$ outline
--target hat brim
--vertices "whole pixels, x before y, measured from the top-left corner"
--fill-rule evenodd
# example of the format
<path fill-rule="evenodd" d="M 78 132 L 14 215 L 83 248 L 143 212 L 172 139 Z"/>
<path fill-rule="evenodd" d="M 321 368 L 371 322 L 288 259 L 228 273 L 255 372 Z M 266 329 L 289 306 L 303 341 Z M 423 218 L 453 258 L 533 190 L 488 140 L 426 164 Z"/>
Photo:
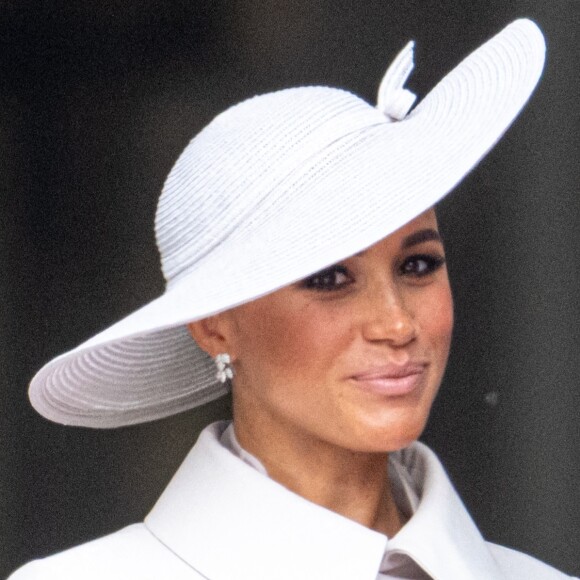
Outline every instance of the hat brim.
<path fill-rule="evenodd" d="M 542 72 L 545 48 L 543 37 L 536 25 L 528 20 L 517 20 L 469 56 L 447 75 L 403 121 L 376 123 L 331 144 L 308 162 L 309 166 L 290 175 L 271 192 L 271 205 L 253 220 L 250 227 L 241 227 L 212 252 L 211 259 L 201 259 L 192 271 L 155 300 L 73 350 L 47 363 L 32 380 L 29 393 L 34 408 L 48 419 L 65 424 L 93 427 L 115 427 L 153 420 L 192 408 L 225 394 L 227 387 L 216 381 L 213 361 L 197 346 L 183 325 L 267 294 L 371 246 L 434 205 L 451 190 L 471 171 L 506 131 L 528 99 Z M 301 220 L 299 216 L 314 215 L 320 220 Z"/>

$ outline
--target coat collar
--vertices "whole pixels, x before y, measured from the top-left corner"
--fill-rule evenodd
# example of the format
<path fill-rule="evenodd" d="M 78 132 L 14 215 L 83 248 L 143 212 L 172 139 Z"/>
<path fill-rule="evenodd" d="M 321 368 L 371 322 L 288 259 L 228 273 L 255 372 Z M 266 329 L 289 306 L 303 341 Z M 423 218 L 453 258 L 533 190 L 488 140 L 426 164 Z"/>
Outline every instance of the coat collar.
<path fill-rule="evenodd" d="M 502 577 L 489 551 L 434 454 L 421 444 L 415 444 L 408 449 L 393 455 L 392 465 L 399 477 L 407 478 L 421 497 L 416 513 L 392 540 L 298 496 L 243 462 L 218 441 L 228 423 L 220 422 L 206 428 L 144 523 L 160 541 L 194 569 L 210 580 L 253 580 L 264 578 L 314 580 L 329 578 L 336 580 L 375 580 L 386 551 L 407 553 L 435 579 L 457 577 L 476 580 Z"/>
<path fill-rule="evenodd" d="M 443 467 L 434 453 L 422 443 L 418 442 L 391 456 L 391 466 L 397 473 L 392 479 L 402 481 L 406 480 L 413 488 L 419 498 L 417 509 L 405 525 L 388 543 L 388 552 L 409 554 L 433 579 L 461 578 L 467 580 L 500 580 L 504 577 L 488 547 L 449 479 Z"/>

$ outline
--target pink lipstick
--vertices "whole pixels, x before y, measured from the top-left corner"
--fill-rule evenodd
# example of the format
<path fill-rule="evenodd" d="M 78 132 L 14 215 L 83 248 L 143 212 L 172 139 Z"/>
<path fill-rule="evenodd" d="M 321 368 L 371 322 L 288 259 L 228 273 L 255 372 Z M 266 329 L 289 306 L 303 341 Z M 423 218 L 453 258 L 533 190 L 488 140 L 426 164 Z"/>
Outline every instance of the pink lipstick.
<path fill-rule="evenodd" d="M 393 397 L 406 395 L 414 391 L 419 385 L 422 379 L 427 365 L 423 363 L 409 363 L 402 365 L 389 365 L 373 367 L 356 374 L 350 377 L 355 383 L 358 388 L 378 395 L 389 396 Z"/>

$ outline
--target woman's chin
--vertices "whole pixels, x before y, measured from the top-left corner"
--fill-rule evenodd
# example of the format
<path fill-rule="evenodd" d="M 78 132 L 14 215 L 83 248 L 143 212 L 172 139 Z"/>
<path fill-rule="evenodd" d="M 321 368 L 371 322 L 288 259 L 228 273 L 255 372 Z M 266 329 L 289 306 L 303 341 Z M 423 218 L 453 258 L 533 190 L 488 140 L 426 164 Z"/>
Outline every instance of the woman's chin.
<path fill-rule="evenodd" d="M 411 420 L 394 420 L 387 423 L 368 425 L 362 427 L 353 440 L 357 440 L 355 451 L 366 452 L 376 452 L 380 453 L 397 451 L 409 446 L 421 436 L 426 424 L 426 418 L 418 418 L 416 417 Z"/>

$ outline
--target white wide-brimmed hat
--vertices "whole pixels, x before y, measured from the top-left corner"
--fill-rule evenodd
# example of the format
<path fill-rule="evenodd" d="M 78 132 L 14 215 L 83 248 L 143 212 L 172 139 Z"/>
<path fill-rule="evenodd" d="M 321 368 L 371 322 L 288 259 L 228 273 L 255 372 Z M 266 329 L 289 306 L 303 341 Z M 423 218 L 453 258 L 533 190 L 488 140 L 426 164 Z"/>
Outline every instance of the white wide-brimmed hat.
<path fill-rule="evenodd" d="M 189 143 L 169 174 L 160 198 L 156 219 L 157 240 L 167 287 L 163 295 L 83 344 L 45 365 L 32 380 L 30 391 L 31 404 L 44 416 L 60 423 L 93 427 L 114 427 L 158 419 L 202 404 L 224 394 L 228 387 L 217 381 L 214 363 L 192 340 L 184 324 L 263 296 L 371 246 L 435 204 L 462 180 L 504 133 L 531 95 L 543 68 L 545 47 L 542 34 L 532 21 L 517 20 L 469 56 L 450 73 L 410 112 L 415 96 L 403 87 L 413 67 L 413 43 L 408 44 L 389 68 L 381 84 L 376 108 L 345 90 L 323 87 L 300 87 L 254 97 L 221 113 Z"/>

